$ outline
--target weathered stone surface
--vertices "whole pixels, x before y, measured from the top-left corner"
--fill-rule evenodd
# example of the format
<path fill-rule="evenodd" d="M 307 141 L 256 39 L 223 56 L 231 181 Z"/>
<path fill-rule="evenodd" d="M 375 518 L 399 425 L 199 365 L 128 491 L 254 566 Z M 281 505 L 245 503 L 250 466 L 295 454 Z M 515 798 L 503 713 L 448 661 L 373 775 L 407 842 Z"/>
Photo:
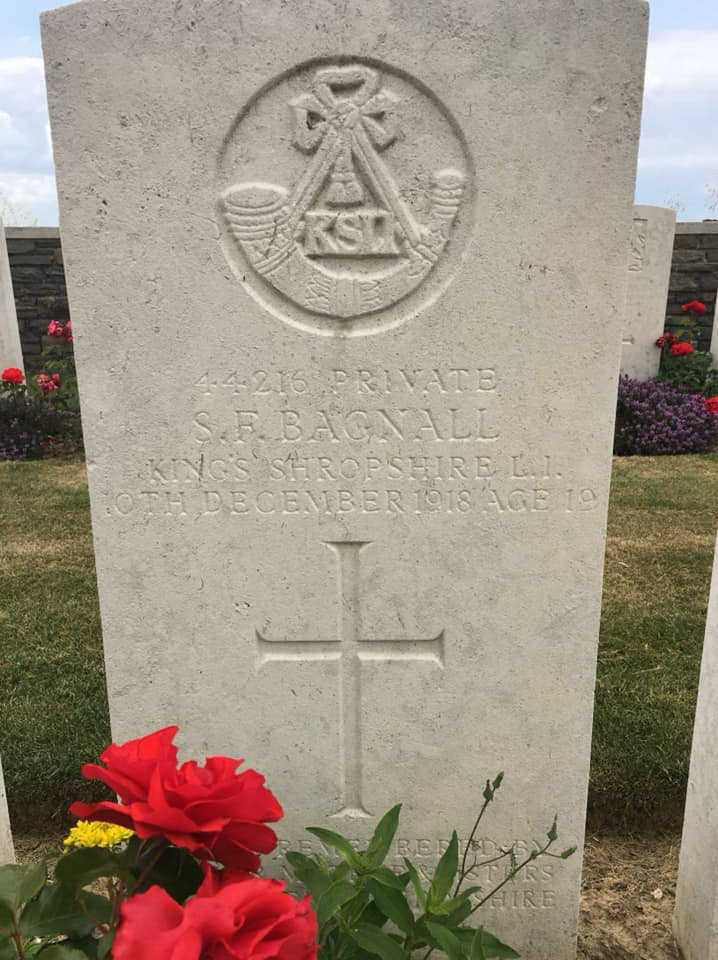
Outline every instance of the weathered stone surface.
<path fill-rule="evenodd" d="M 0 371 L 8 367 L 18 367 L 24 371 L 24 366 L 20 341 L 11 274 L 8 256 L 4 225 L 0 219 Z"/>
<path fill-rule="evenodd" d="M 391 860 L 409 854 L 429 869 L 456 826 L 465 837 L 481 798 L 483 777 L 507 769 L 506 795 L 487 823 L 483 847 L 542 839 L 557 808 L 566 847 L 583 836 L 610 458 L 645 46 L 646 6 L 637 0 L 578 5 L 568 0 L 388 2 L 286 4 L 279 0 L 178 4 L 172 0 L 110 0 L 75 4 L 44 15 L 44 41 L 68 280 L 77 340 L 113 730 L 122 739 L 176 719 L 188 754 L 228 751 L 263 769 L 286 807 L 282 843 L 299 843 L 304 824 L 330 822 L 362 840 L 389 805 L 404 800 L 403 824 Z M 574 954 L 580 858 L 531 864 L 487 912 L 486 921 L 532 960 L 566 960 Z M 477 879 L 486 885 L 501 874 L 496 865 Z"/>
<path fill-rule="evenodd" d="M 686 803 L 674 918 L 674 933 L 686 960 L 718 960 L 718 809 L 718 766 L 716 762 L 716 726 L 718 722 L 718 549 L 715 556 L 702 661 Z"/>
<path fill-rule="evenodd" d="M 628 274 L 621 365 L 621 373 L 637 379 L 646 379 L 657 375 L 660 361 L 660 351 L 654 343 L 665 328 L 668 296 L 674 241 L 676 215 L 673 209 L 647 205 L 635 205 L 629 248 Z"/>
<path fill-rule="evenodd" d="M 0 867 L 4 864 L 15 862 L 14 848 L 12 838 L 4 780 L 1 761 L 0 762 Z"/>

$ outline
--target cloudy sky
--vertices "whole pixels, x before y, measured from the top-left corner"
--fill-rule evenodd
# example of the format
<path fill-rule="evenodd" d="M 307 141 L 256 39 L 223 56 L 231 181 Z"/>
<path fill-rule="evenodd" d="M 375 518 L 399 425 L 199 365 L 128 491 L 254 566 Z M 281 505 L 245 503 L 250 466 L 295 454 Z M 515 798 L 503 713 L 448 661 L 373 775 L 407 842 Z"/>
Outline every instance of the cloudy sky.
<path fill-rule="evenodd" d="M 680 219 L 718 218 L 718 6 L 715 0 L 652 0 L 651 31 L 636 202 L 675 206 Z M 43 225 L 57 225 L 57 211 L 38 25 L 38 11 L 54 5 L 52 0 L 0 0 L 0 213 L 7 221 L 35 221 Z"/>

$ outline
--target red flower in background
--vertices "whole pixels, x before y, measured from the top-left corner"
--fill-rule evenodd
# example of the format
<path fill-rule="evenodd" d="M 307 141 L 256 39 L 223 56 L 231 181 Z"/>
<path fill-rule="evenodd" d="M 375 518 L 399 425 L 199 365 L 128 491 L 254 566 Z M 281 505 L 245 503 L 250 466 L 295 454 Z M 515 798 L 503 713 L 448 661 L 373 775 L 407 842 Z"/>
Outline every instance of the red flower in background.
<path fill-rule="evenodd" d="M 681 309 L 683 312 L 692 311 L 696 313 L 703 314 L 707 311 L 707 307 L 703 302 L 696 300 L 691 301 L 681 305 Z"/>
<path fill-rule="evenodd" d="M 60 385 L 60 376 L 57 372 L 50 375 L 44 373 L 39 373 L 36 378 L 37 385 L 45 396 L 49 393 L 58 389 Z"/>
<path fill-rule="evenodd" d="M 260 864 L 258 853 L 269 854 L 276 845 L 276 834 L 265 823 L 278 821 L 284 815 L 280 804 L 264 784 L 264 777 L 250 769 L 237 773 L 241 760 L 225 757 L 208 757 L 203 767 L 192 760 L 177 767 L 177 749 L 172 742 L 179 728 L 174 726 L 119 746 L 112 744 L 100 757 L 106 766 L 87 764 L 82 769 L 83 777 L 103 780 L 120 798 L 120 802 L 103 801 L 95 804 L 74 803 L 70 811 L 79 818 L 113 823 L 134 830 L 141 839 L 160 835 L 176 846 L 186 848 L 197 857 L 214 860 L 239 870 L 256 871 Z"/>
<path fill-rule="evenodd" d="M 693 346 L 689 343 L 682 342 L 672 343 L 670 351 L 672 355 L 677 356 L 687 355 L 693 352 Z"/>
<path fill-rule="evenodd" d="M 718 395 L 715 395 L 705 399 L 705 403 L 706 409 L 710 412 L 714 414 L 718 414 Z"/>
<path fill-rule="evenodd" d="M 196 894 L 182 907 L 160 887 L 154 886 L 144 893 L 131 897 L 121 905 L 119 928 L 112 947 L 113 960 L 254 960 L 316 960 L 318 925 L 308 897 L 299 902 L 286 892 L 283 884 L 269 878 L 225 876 L 207 869 L 205 879 Z"/>
<path fill-rule="evenodd" d="M 656 342 L 656 345 L 662 348 L 665 346 L 669 346 L 677 340 L 676 336 L 672 333 L 668 331 L 665 331 L 662 336 L 659 337 Z"/>
<path fill-rule="evenodd" d="M 72 322 L 70 318 L 65 324 L 62 334 L 67 343 L 71 344 L 73 343 Z"/>
<path fill-rule="evenodd" d="M 51 320 L 49 324 L 47 330 L 47 335 L 55 337 L 62 337 L 64 334 L 64 328 L 63 324 L 55 320 Z"/>
<path fill-rule="evenodd" d="M 24 381 L 25 377 L 23 372 L 21 369 L 14 367 L 9 367 L 4 369 L 0 375 L 0 377 L 3 381 L 17 385 L 21 385 Z"/>

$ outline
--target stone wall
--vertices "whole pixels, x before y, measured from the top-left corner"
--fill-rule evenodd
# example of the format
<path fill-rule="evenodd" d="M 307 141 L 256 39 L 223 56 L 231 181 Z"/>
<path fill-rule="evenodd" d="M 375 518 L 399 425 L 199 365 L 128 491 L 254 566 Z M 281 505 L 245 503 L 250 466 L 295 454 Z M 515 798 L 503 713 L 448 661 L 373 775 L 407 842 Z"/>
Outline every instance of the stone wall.
<path fill-rule="evenodd" d="M 69 317 L 69 312 L 61 247 L 58 228 L 42 227 L 6 227 L 6 235 L 9 258 L 25 365 L 29 373 L 37 372 L 41 367 L 40 355 L 43 336 L 51 319 L 66 321 Z"/>
<path fill-rule="evenodd" d="M 680 309 L 681 304 L 697 298 L 708 306 L 708 312 L 702 316 L 699 347 L 704 350 L 709 350 L 716 305 L 716 292 L 718 285 L 718 221 L 679 222 L 676 226 L 668 305 L 668 329 L 676 330 L 681 327 L 684 317 Z"/>
<path fill-rule="evenodd" d="M 58 228 L 36 227 L 7 227 L 6 235 L 25 362 L 30 373 L 38 369 L 42 337 L 51 319 L 67 320 L 69 312 Z M 708 311 L 701 319 L 700 349 L 709 349 L 716 304 L 716 290 L 718 286 L 718 221 L 678 222 L 676 230 L 668 305 L 669 329 L 679 329 L 683 321 L 680 304 L 698 298 L 708 305 Z"/>

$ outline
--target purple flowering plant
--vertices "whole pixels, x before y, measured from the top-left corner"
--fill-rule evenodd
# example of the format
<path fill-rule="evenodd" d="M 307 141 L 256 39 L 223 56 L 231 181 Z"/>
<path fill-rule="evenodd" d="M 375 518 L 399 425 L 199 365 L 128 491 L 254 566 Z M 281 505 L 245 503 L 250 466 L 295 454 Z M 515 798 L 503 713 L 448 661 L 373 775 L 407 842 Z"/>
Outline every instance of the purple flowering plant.
<path fill-rule="evenodd" d="M 614 451 L 615 455 L 658 455 L 706 452 L 718 446 L 718 416 L 707 408 L 704 397 L 659 380 L 638 381 L 623 376 L 619 382 Z"/>

